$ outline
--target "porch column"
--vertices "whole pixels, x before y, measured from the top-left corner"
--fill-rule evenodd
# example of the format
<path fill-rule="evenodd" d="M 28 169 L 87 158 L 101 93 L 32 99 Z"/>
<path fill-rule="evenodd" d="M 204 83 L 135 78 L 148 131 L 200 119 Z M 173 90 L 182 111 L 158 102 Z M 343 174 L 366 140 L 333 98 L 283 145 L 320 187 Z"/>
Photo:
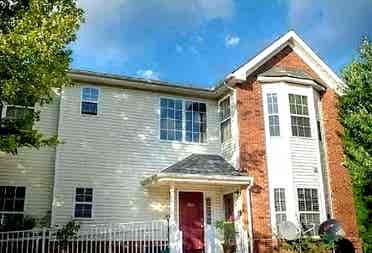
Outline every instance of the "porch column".
<path fill-rule="evenodd" d="M 175 188 L 174 184 L 171 184 L 170 187 L 169 204 L 170 208 L 169 213 L 169 219 L 170 225 L 175 225 L 175 204 L 176 206 Z"/>
<path fill-rule="evenodd" d="M 169 204 L 170 209 L 169 212 L 169 247 L 170 253 L 181 253 L 182 251 L 182 243 L 181 234 L 177 227 L 176 222 L 176 217 L 175 219 L 176 213 L 176 196 L 174 183 L 170 185 Z"/>

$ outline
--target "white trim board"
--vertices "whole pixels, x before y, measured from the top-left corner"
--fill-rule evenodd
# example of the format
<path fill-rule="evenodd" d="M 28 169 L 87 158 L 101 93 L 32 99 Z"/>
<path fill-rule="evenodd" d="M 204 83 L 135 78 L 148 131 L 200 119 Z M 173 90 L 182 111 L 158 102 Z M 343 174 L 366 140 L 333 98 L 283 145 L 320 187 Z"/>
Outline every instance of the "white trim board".
<path fill-rule="evenodd" d="M 246 77 L 252 73 L 265 63 L 268 60 L 287 46 L 289 46 L 294 50 L 297 55 L 303 59 L 305 63 L 311 67 L 314 71 L 325 83 L 329 87 L 335 90 L 339 90 L 339 86 L 344 86 L 343 82 L 324 62 L 295 32 L 291 30 L 273 43 L 252 59 L 225 77 L 226 81 L 230 79 L 246 80 Z"/>

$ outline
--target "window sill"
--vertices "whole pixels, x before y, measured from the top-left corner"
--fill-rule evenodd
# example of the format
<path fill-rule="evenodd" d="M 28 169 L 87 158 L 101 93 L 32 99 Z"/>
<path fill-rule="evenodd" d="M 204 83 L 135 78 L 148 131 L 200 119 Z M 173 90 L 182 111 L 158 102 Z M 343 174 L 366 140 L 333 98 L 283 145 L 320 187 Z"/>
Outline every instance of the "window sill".
<path fill-rule="evenodd" d="M 200 145 L 204 146 L 209 144 L 209 142 L 198 143 L 196 142 L 181 141 L 171 140 L 167 140 L 159 139 L 159 142 L 162 143 L 176 144 L 191 145 Z"/>

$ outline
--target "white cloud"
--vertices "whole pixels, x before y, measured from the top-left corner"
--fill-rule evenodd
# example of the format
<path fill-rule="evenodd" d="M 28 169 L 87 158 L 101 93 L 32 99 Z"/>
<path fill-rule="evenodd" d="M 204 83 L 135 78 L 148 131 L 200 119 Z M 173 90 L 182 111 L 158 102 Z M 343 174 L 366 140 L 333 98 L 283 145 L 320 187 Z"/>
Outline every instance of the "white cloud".
<path fill-rule="evenodd" d="M 177 53 L 182 53 L 184 50 L 182 46 L 178 44 L 176 44 L 176 49 Z"/>
<path fill-rule="evenodd" d="M 142 77 L 146 79 L 153 80 L 159 80 L 159 74 L 156 72 L 150 69 L 145 69 L 147 70 L 139 70 L 137 71 L 137 75 Z"/>
<path fill-rule="evenodd" d="M 229 48 L 237 46 L 240 42 L 240 38 L 238 36 L 228 35 L 225 38 L 225 46 Z"/>
<path fill-rule="evenodd" d="M 85 10 L 85 14 L 86 22 L 82 25 L 78 34 L 78 39 L 74 45 L 74 58 L 88 59 L 88 61 L 100 66 L 117 65 L 117 69 L 123 69 L 123 64 L 134 57 L 141 57 L 147 53 L 152 47 L 156 46 L 156 42 L 153 37 L 159 36 L 166 37 L 167 35 L 176 36 L 182 33 L 194 32 L 202 25 L 210 21 L 217 19 L 227 19 L 233 16 L 235 8 L 234 0 L 175 0 L 171 1 L 167 0 L 156 0 L 152 1 L 146 0 L 77 0 L 79 6 Z M 185 51 L 185 48 L 176 48 L 177 52 Z M 116 55 L 116 59 L 120 59 L 119 63 L 112 62 Z"/>

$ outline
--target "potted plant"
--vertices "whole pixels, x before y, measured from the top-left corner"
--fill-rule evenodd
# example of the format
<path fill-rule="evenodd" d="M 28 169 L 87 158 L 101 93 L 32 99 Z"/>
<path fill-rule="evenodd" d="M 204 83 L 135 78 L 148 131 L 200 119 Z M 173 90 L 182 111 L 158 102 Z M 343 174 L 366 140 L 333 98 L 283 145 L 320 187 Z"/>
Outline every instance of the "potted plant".
<path fill-rule="evenodd" d="M 216 227 L 222 234 L 223 232 L 224 239 L 222 243 L 224 253 L 235 253 L 236 249 L 235 230 L 234 222 L 230 221 L 222 220 L 216 222 Z"/>

